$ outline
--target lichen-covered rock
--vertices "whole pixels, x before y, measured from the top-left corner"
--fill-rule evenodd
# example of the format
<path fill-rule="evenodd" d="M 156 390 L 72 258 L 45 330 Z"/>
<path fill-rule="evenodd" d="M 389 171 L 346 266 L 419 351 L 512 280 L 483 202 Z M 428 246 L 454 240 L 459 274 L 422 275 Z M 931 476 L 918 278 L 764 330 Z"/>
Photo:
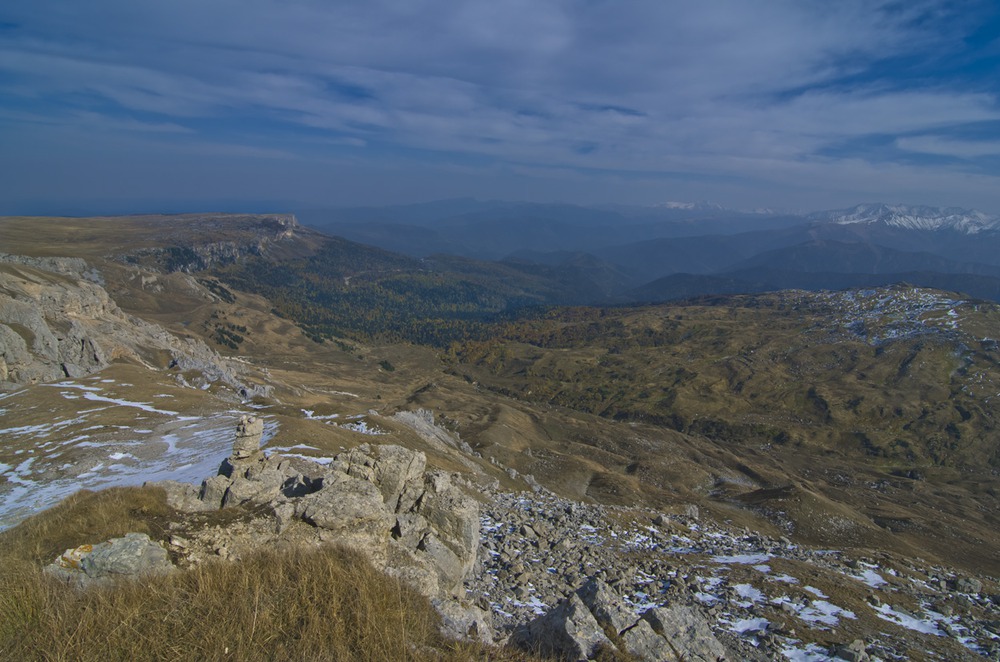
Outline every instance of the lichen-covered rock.
<path fill-rule="evenodd" d="M 117 538 L 95 545 L 83 545 L 67 551 L 46 568 L 46 572 L 83 587 L 114 580 L 169 573 L 174 569 L 167 552 L 160 544 L 151 540 L 148 535 L 140 533 L 130 533 L 121 538 Z"/>

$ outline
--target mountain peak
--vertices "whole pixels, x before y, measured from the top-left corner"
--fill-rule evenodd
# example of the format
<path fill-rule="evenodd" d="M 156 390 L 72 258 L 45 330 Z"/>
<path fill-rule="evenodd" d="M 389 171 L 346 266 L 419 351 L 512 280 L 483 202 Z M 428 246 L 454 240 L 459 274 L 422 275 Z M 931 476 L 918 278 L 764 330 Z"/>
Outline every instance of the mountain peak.
<path fill-rule="evenodd" d="M 654 208 L 673 209 L 696 211 L 717 211 L 724 210 L 723 206 L 707 201 L 690 202 L 669 201 L 653 205 Z"/>
<path fill-rule="evenodd" d="M 953 207 L 945 208 L 926 206 L 892 205 L 881 203 L 866 203 L 848 209 L 819 212 L 809 216 L 810 220 L 840 224 L 880 224 L 897 228 L 917 230 L 950 230 L 964 234 L 976 234 L 983 231 L 1000 229 L 1000 217 L 992 216 L 979 211 Z"/>

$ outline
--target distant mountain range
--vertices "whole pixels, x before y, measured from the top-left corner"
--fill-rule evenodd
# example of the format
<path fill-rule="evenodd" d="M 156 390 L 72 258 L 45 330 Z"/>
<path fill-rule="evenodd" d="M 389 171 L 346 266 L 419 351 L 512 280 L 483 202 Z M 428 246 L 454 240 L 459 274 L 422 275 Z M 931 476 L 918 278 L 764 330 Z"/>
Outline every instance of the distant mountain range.
<path fill-rule="evenodd" d="M 938 208 L 934 207 L 876 204 L 863 204 L 847 210 L 821 212 L 809 215 L 808 220 L 816 222 L 830 222 L 840 224 L 879 224 L 891 227 L 914 230 L 926 230 L 930 231 L 949 230 L 966 234 L 971 234 L 1000 229 L 1000 217 L 991 216 L 979 211 L 956 208 Z"/>
<path fill-rule="evenodd" d="M 730 210 L 714 204 L 670 202 L 646 207 L 511 203 L 463 199 L 396 207 L 298 211 L 301 222 L 331 234 L 416 257 L 452 255 L 486 261 L 500 261 L 517 270 L 551 278 L 572 290 L 572 301 L 593 303 L 667 300 L 706 294 L 768 291 L 778 289 L 834 289 L 900 282 L 955 290 L 971 296 L 1000 300 L 1000 217 L 973 210 L 871 203 L 846 209 L 800 214 Z"/>

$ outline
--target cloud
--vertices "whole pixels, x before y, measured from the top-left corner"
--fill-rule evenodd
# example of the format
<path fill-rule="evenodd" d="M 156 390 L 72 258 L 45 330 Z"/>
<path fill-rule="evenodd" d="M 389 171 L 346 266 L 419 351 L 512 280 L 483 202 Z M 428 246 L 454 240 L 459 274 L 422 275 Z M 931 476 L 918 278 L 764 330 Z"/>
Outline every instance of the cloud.
<path fill-rule="evenodd" d="M 808 1 L 672 3 L 649 1 L 414 0 L 410 2 L 329 3 L 316 0 L 175 0 L 170 3 L 54 0 L 42 10 L 34 1 L 10 0 L 0 12 L 0 21 L 12 27 L 0 31 L 0 100 L 19 115 L 6 114 L 0 131 L 14 131 L 16 122 L 49 122 L 68 129 L 145 133 L 184 138 L 184 148 L 243 147 L 247 158 L 343 159 L 362 147 L 388 167 L 403 154 L 417 162 L 468 165 L 506 164 L 509 172 L 604 172 L 610 183 L 648 176 L 673 181 L 681 174 L 723 187 L 723 181 L 743 181 L 730 195 L 745 195 L 750 181 L 777 195 L 788 194 L 787 178 L 814 177 L 817 192 L 843 167 L 896 161 L 903 169 L 892 176 L 867 167 L 868 174 L 896 190 L 941 166 L 934 163 L 915 164 L 906 154 L 947 155 L 988 181 L 1000 174 L 978 157 L 994 155 L 997 133 L 966 140 L 933 138 L 966 125 L 1000 120 L 993 69 L 979 65 L 954 75 L 963 62 L 979 62 L 963 41 L 991 4 L 846 0 L 834 4 Z M 867 192 L 872 182 L 855 182 L 856 193 Z"/>
<path fill-rule="evenodd" d="M 1000 140 L 984 141 L 954 140 L 937 136 L 913 136 L 896 139 L 896 145 L 899 149 L 911 152 L 947 156 L 958 158 L 973 158 L 985 156 L 1000 156 Z"/>

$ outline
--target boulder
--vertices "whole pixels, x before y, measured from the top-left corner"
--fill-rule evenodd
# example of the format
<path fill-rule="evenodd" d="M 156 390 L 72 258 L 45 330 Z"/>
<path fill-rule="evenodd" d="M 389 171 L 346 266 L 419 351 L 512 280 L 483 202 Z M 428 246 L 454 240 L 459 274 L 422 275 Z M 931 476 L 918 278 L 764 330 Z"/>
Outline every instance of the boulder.
<path fill-rule="evenodd" d="M 528 623 L 526 630 L 519 639 L 518 643 L 541 654 L 569 660 L 587 660 L 593 658 L 602 647 L 614 648 L 612 643 L 605 634 L 601 627 L 582 600 L 576 594 L 572 595 L 545 614 Z"/>
<path fill-rule="evenodd" d="M 577 593 L 590 610 L 598 622 L 603 626 L 611 629 L 616 633 L 620 633 L 635 625 L 638 618 L 625 604 L 622 598 L 609 587 L 605 582 L 595 578 L 587 582 Z"/>
<path fill-rule="evenodd" d="M 480 641 L 491 645 L 494 640 L 494 633 L 488 613 L 474 606 L 463 603 L 453 598 L 432 600 L 433 605 L 442 618 L 441 632 L 444 636 L 454 639 L 468 641 Z"/>
<path fill-rule="evenodd" d="M 680 605 L 653 608 L 643 614 L 643 618 L 649 622 L 655 632 L 665 638 L 676 655 L 675 659 L 696 662 L 715 662 L 726 659 L 727 650 L 713 634 L 707 620 L 692 607 Z"/>
<path fill-rule="evenodd" d="M 169 480 L 164 480 L 157 482 L 144 484 L 162 488 L 165 492 L 168 506 L 182 512 L 197 512 L 211 509 L 214 507 L 202 499 L 200 490 L 192 484 Z"/>
<path fill-rule="evenodd" d="M 151 575 L 161 575 L 171 572 L 175 566 L 171 563 L 166 549 L 143 533 L 129 533 L 121 538 L 117 538 L 95 545 L 84 545 L 68 550 L 46 568 L 46 572 L 83 587 L 97 583 L 103 583 L 117 579 L 128 579 Z"/>
<path fill-rule="evenodd" d="M 639 620 L 633 627 L 620 634 L 622 645 L 628 653 L 645 662 L 680 662 L 684 658 L 678 657 L 666 639 L 654 631 L 649 621 Z"/>
<path fill-rule="evenodd" d="M 463 581 L 467 573 L 464 560 L 456 554 L 432 532 L 428 532 L 419 543 L 417 549 L 428 557 L 438 575 L 439 585 L 442 589 L 452 593 L 457 593 L 461 590 Z"/>
<path fill-rule="evenodd" d="M 452 484 L 447 474 L 440 472 L 431 472 L 425 482 L 426 490 L 414 511 L 423 516 L 441 539 L 461 561 L 463 576 L 471 572 L 474 566 L 479 544 L 479 504 Z"/>
<path fill-rule="evenodd" d="M 232 480 L 224 475 L 221 474 L 210 477 L 202 482 L 199 498 L 209 509 L 217 509 L 222 507 L 225 496 Z"/>

